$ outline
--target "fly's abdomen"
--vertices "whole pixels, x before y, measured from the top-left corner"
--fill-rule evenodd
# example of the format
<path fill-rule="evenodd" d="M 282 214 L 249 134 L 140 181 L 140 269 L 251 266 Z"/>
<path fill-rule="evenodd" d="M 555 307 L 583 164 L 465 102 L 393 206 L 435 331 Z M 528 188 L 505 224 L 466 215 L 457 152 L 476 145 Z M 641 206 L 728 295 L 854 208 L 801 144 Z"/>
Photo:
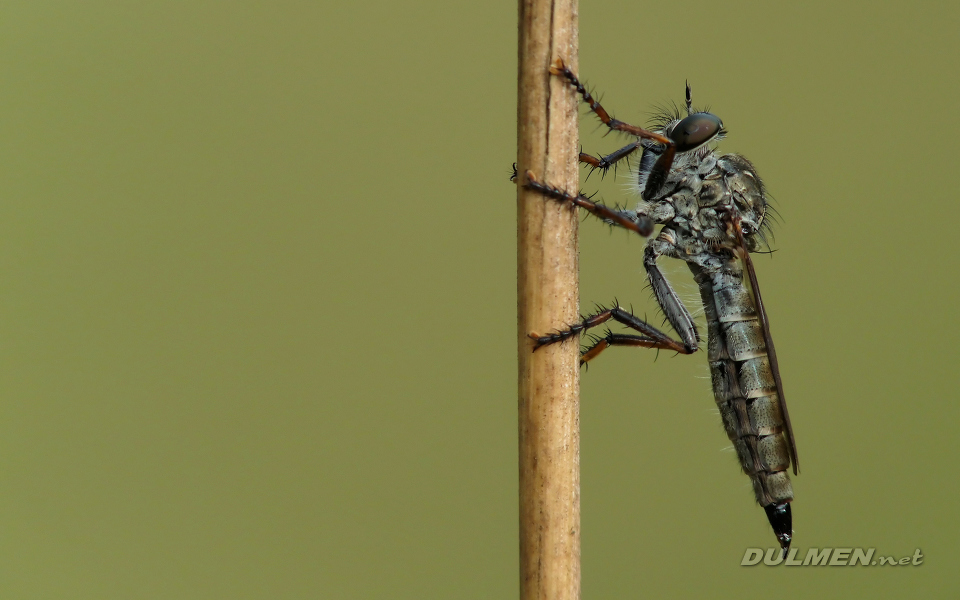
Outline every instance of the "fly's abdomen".
<path fill-rule="evenodd" d="M 700 289 L 708 324 L 708 355 L 715 398 L 728 436 L 736 450 L 743 471 L 751 478 L 758 503 L 762 506 L 779 505 L 793 499 L 792 486 L 787 471 L 790 465 L 788 445 L 783 432 L 785 428 L 762 330 L 750 292 L 743 282 L 743 273 L 735 263 L 728 263 L 721 272 L 707 273 L 691 265 Z"/>

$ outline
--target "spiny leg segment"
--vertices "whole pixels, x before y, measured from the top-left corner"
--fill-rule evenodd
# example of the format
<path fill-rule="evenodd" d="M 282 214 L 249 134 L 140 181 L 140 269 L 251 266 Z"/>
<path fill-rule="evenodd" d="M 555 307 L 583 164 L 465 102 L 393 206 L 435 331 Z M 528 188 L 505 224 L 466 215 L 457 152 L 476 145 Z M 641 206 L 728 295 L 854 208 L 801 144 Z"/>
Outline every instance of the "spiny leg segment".
<path fill-rule="evenodd" d="M 660 272 L 655 262 L 656 256 L 648 254 L 645 266 L 657 299 L 674 329 L 679 333 L 683 341 L 675 340 L 619 306 L 608 309 L 602 308 L 595 314 L 584 318 L 578 323 L 549 335 L 529 334 L 535 342 L 535 348 L 566 340 L 607 321 L 611 318 L 641 333 L 643 335 L 615 334 L 608 330 L 604 336 L 596 338 L 593 344 L 581 354 L 581 364 L 588 362 L 612 345 L 633 346 L 672 350 L 684 354 L 691 354 L 698 349 L 699 335 L 688 312 Z M 655 143 L 663 146 L 647 180 L 647 185 L 642 194 L 644 199 L 649 200 L 657 193 L 666 180 L 676 152 L 676 144 L 668 137 L 612 118 L 560 58 L 550 69 L 552 74 L 564 77 L 608 129 L 637 136 L 637 140 L 606 156 L 597 157 L 580 152 L 579 161 L 605 171 L 640 148 L 656 149 Z M 582 194 L 575 194 L 536 180 L 528 170 L 523 185 L 559 202 L 583 208 L 609 224 L 619 226 L 646 237 L 653 232 L 653 223 L 646 215 L 609 207 L 595 202 Z M 512 179 L 517 180 L 515 170 Z"/>
<path fill-rule="evenodd" d="M 619 161 L 633 153 L 634 151 L 643 146 L 642 139 L 627 145 L 608 155 L 598 157 L 582 152 L 579 155 L 579 162 L 589 165 L 592 173 L 593 170 L 599 170 L 604 174 Z"/>
<path fill-rule="evenodd" d="M 611 319 L 639 332 L 644 335 L 615 334 L 608 330 L 604 336 L 596 338 L 593 344 L 581 353 L 581 364 L 585 364 L 597 356 L 608 347 L 617 345 L 652 348 L 670 350 L 683 354 L 689 354 L 696 351 L 696 347 L 690 348 L 682 342 L 673 339 L 650 324 L 615 304 L 612 308 L 600 308 L 595 314 L 585 317 L 581 321 L 566 328 L 547 335 L 528 334 L 535 343 L 534 351 L 543 346 L 563 341 L 576 336 Z"/>
<path fill-rule="evenodd" d="M 581 354 L 581 364 L 587 363 L 607 348 L 613 345 L 642 347 L 671 350 L 683 354 L 691 354 L 698 349 L 699 336 L 691 317 L 656 265 L 656 254 L 648 251 L 645 261 L 645 267 L 656 297 L 673 328 L 679 333 L 682 341 L 675 340 L 643 320 L 616 305 L 611 308 L 600 308 L 597 313 L 584 318 L 578 323 L 548 335 L 528 334 L 535 342 L 535 350 L 542 346 L 563 341 L 612 319 L 621 323 L 644 335 L 616 334 L 608 330 L 604 336 L 596 338 L 593 344 Z M 620 226 L 645 236 L 651 233 L 653 224 L 648 217 L 637 213 L 613 209 L 594 202 L 581 194 L 576 195 L 538 181 L 527 170 L 525 186 L 559 202 L 580 207 L 608 223 Z"/>
<path fill-rule="evenodd" d="M 562 59 L 558 58 L 549 69 L 552 74 L 564 77 L 601 121 L 611 131 L 623 132 L 641 138 L 607 156 L 598 158 L 584 153 L 580 154 L 580 161 L 595 167 L 604 170 L 631 154 L 639 148 L 644 147 L 643 140 L 650 140 L 664 147 L 650 173 L 642 196 L 644 200 L 651 200 L 660 190 L 666 181 L 676 153 L 676 143 L 668 137 L 611 117 L 598 101 L 590 93 L 575 74 L 565 65 Z"/>
<path fill-rule="evenodd" d="M 664 145 L 672 145 L 673 141 L 667 137 L 640 127 L 612 118 L 599 102 L 590 93 L 575 74 L 564 64 L 563 60 L 558 58 L 550 68 L 551 74 L 564 77 L 571 86 L 576 90 L 583 100 L 604 124 L 612 131 L 624 132 L 638 137 L 651 140 Z"/>
<path fill-rule="evenodd" d="M 642 236 L 647 237 L 652 233 L 653 223 L 649 218 L 634 211 L 629 211 L 611 208 L 599 203 L 595 203 L 589 198 L 581 194 L 574 194 L 538 181 L 527 170 L 525 187 L 538 191 L 548 197 L 565 204 L 570 204 L 583 208 L 593 215 L 612 225 L 616 225 L 637 233 Z"/>

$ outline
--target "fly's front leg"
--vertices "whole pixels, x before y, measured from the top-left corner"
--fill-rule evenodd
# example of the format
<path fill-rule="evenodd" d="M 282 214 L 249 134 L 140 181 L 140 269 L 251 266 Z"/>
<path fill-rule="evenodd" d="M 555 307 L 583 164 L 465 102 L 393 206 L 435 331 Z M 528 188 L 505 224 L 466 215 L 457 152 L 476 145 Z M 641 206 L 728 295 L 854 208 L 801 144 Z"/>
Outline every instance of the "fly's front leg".
<path fill-rule="evenodd" d="M 645 237 L 650 235 L 653 229 L 653 222 L 647 216 L 634 211 L 629 211 L 611 208 L 593 201 L 589 198 L 581 194 L 572 194 L 564 190 L 537 181 L 529 171 L 527 171 L 525 187 L 538 191 L 546 196 L 562 203 L 577 206 L 583 208 L 593 215 L 612 225 L 616 225 L 635 232 Z"/>
<path fill-rule="evenodd" d="M 580 154 L 581 160 L 598 168 L 607 167 L 629 155 L 643 145 L 641 140 L 649 140 L 663 146 L 663 150 L 650 172 L 642 196 L 644 200 L 652 200 L 665 183 L 677 151 L 677 144 L 667 136 L 613 118 L 590 93 L 575 74 L 558 58 L 549 69 L 551 73 L 565 78 L 571 87 L 575 89 L 592 111 L 610 131 L 621 132 L 636 136 L 641 139 L 605 157 L 598 159 L 589 155 Z M 605 162 L 610 158 L 613 162 Z"/>
<path fill-rule="evenodd" d="M 534 351 L 542 346 L 567 340 L 612 319 L 643 334 L 641 335 L 615 334 L 608 330 L 604 336 L 596 338 L 591 346 L 581 353 L 581 364 L 587 363 L 608 347 L 616 345 L 652 348 L 670 350 L 685 354 L 692 353 L 696 348 L 690 349 L 682 342 L 674 340 L 653 326 L 616 305 L 612 308 L 606 309 L 601 307 L 595 314 L 583 318 L 580 322 L 548 335 L 528 334 L 535 343 Z"/>
<path fill-rule="evenodd" d="M 617 162 L 625 158 L 643 146 L 641 140 L 637 140 L 612 153 L 605 156 L 596 157 L 592 155 L 581 152 L 579 155 L 579 162 L 591 166 L 591 173 L 596 170 L 600 170 L 604 176 L 610 167 L 615 166 Z"/>
<path fill-rule="evenodd" d="M 671 147 L 675 145 L 671 139 L 665 136 L 634 125 L 629 124 L 612 117 L 590 93 L 575 74 L 564 64 L 563 60 L 558 58 L 549 69 L 551 74 L 564 77 L 571 87 L 575 89 L 594 114 L 612 131 L 619 131 L 654 141 L 665 146 Z"/>

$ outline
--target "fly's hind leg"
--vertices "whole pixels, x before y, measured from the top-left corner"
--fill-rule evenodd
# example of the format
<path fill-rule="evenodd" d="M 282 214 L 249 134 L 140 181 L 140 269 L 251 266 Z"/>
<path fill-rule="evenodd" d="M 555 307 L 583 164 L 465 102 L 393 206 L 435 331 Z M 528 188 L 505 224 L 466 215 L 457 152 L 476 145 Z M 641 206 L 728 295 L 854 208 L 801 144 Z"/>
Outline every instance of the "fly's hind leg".
<path fill-rule="evenodd" d="M 578 323 L 548 335 L 529 334 L 535 342 L 535 349 L 545 345 L 563 341 L 612 319 L 637 331 L 643 335 L 615 334 L 608 330 L 604 336 L 596 338 L 593 344 L 581 354 L 581 365 L 593 359 L 610 346 L 632 346 L 672 350 L 682 354 L 691 354 L 697 351 L 700 340 L 699 333 L 692 317 L 660 270 L 656 261 L 660 254 L 679 255 L 670 242 L 670 234 L 662 232 L 660 236 L 647 244 L 644 257 L 644 265 L 656 299 L 668 321 L 680 337 L 679 341 L 671 338 L 645 321 L 618 306 L 608 309 L 601 308 L 597 313 L 584 318 Z"/>
<path fill-rule="evenodd" d="M 546 345 L 564 341 L 612 319 L 642 334 L 643 335 L 616 334 L 608 330 L 603 336 L 595 339 L 592 345 L 581 353 L 581 365 L 589 362 L 610 346 L 632 346 L 670 350 L 683 354 L 689 354 L 696 351 L 696 346 L 691 347 L 682 342 L 676 340 L 629 312 L 616 305 L 611 308 L 600 308 L 595 314 L 585 317 L 581 321 L 566 328 L 547 335 L 529 334 L 535 343 L 534 350 Z"/>
<path fill-rule="evenodd" d="M 644 266 L 656 299 L 668 321 L 681 338 L 684 346 L 689 349 L 697 349 L 700 340 L 699 333 L 691 315 L 660 270 L 656 262 L 665 244 L 663 237 L 668 234 L 662 231 L 658 238 L 648 242 L 644 255 Z M 667 247 L 670 253 L 675 255 L 675 248 Z M 677 253 L 677 258 L 681 258 Z"/>
<path fill-rule="evenodd" d="M 644 347 L 671 350 L 683 354 L 693 354 L 699 347 L 699 335 L 690 315 L 657 267 L 655 254 L 649 259 L 644 261 L 657 299 L 672 326 L 682 339 L 675 340 L 643 320 L 616 305 L 609 309 L 601 307 L 597 313 L 583 318 L 580 322 L 548 335 L 528 334 L 535 342 L 534 350 L 542 346 L 563 341 L 612 319 L 637 331 L 643 335 L 615 334 L 609 331 L 602 337 L 598 337 L 581 355 L 581 364 L 590 361 L 607 348 L 614 345 Z M 525 186 L 561 203 L 580 207 L 609 224 L 619 226 L 645 236 L 651 234 L 653 223 L 649 217 L 640 213 L 611 208 L 595 202 L 581 194 L 573 194 L 538 181 L 527 170 Z M 648 243 L 648 255 L 652 249 Z"/>

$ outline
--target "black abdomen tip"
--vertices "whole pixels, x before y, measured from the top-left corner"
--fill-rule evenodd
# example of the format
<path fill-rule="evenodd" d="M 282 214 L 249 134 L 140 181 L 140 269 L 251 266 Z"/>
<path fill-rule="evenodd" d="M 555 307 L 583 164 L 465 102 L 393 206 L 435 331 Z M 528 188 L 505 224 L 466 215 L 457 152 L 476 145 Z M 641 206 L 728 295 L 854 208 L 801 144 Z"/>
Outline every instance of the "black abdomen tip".
<path fill-rule="evenodd" d="M 784 502 L 780 504 L 771 504 L 764 507 L 765 512 L 783 550 L 784 556 L 788 552 L 792 537 L 792 517 L 790 503 Z"/>

